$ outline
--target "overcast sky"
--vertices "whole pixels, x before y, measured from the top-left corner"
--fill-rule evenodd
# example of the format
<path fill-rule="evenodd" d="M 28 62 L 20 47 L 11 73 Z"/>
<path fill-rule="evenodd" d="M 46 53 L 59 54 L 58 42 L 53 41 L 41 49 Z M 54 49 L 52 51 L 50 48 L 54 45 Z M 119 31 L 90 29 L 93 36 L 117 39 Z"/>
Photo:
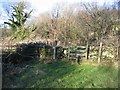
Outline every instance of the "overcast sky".
<path fill-rule="evenodd" d="M 98 2 L 99 4 L 103 4 L 104 2 L 108 3 L 112 3 L 114 1 L 118 1 L 116 0 L 0 0 L 0 18 L 2 17 L 2 19 L 0 19 L 0 20 L 0 24 L 4 22 L 5 20 L 7 15 L 5 13 L 5 8 L 8 8 L 10 4 L 11 2 L 11 4 L 15 2 L 18 2 L 23 1 L 27 2 L 31 4 L 31 8 L 35 9 L 34 10 L 34 15 L 36 15 L 40 13 L 43 13 L 49 11 L 54 7 L 56 3 L 65 3 L 66 2 L 68 4 L 72 4 L 78 2 Z"/>

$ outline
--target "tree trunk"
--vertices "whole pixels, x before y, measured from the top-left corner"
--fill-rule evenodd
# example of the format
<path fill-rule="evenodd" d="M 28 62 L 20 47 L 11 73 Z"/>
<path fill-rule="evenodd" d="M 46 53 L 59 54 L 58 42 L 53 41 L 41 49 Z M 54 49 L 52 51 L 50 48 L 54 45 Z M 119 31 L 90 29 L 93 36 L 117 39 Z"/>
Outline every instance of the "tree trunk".
<path fill-rule="evenodd" d="M 120 42 L 118 37 L 117 42 L 118 43 L 113 46 L 113 51 L 114 59 L 111 61 L 115 60 L 118 60 L 119 58 L 119 44 Z"/>
<path fill-rule="evenodd" d="M 98 56 L 98 64 L 101 60 L 102 56 L 102 52 L 103 42 L 100 41 L 100 44 Z"/>
<path fill-rule="evenodd" d="M 120 56 L 120 38 L 119 36 L 117 41 L 118 41 L 117 45 L 118 43 L 117 48 L 117 60 L 119 60 Z"/>
<path fill-rule="evenodd" d="M 86 59 L 88 60 L 89 59 L 89 55 L 90 47 L 89 42 L 87 42 L 86 49 Z"/>
<path fill-rule="evenodd" d="M 113 56 L 114 56 L 112 60 L 112 63 L 115 59 L 116 61 L 116 53 L 117 55 L 116 51 L 116 47 L 114 45 L 113 47 Z"/>
<path fill-rule="evenodd" d="M 120 56 L 119 51 L 120 53 L 120 46 L 118 46 L 117 49 L 117 60 L 119 60 Z"/>
<path fill-rule="evenodd" d="M 53 58 L 55 61 L 56 57 L 56 47 L 54 46 L 53 48 L 54 50 Z"/>
<path fill-rule="evenodd" d="M 118 49 L 117 47 L 118 51 L 117 49 L 118 53 L 118 61 L 120 61 L 120 36 L 119 34 L 118 41 Z"/>

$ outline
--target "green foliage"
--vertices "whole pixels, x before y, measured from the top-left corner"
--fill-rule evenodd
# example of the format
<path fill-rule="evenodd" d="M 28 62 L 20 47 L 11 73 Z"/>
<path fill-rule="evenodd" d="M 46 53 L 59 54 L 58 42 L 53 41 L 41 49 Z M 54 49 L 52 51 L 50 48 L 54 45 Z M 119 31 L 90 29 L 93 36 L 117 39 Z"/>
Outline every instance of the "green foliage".
<path fill-rule="evenodd" d="M 41 59 L 45 59 L 46 55 L 46 51 L 44 46 L 42 47 L 40 47 L 40 57 Z"/>
<path fill-rule="evenodd" d="M 53 56 L 54 52 L 53 47 L 49 46 L 45 45 L 47 46 L 40 47 L 40 62 L 41 60 L 41 59 L 45 61 L 50 60 L 54 59 L 53 58 Z M 63 48 L 61 47 L 56 47 L 56 59 L 62 59 L 64 57 Z"/>
<path fill-rule="evenodd" d="M 12 40 L 16 39 L 17 40 L 23 40 L 28 37 L 29 37 L 31 33 L 35 30 L 36 30 L 37 27 L 34 25 L 30 26 L 32 27 L 29 26 L 21 28 L 18 29 L 12 36 Z"/>
<path fill-rule="evenodd" d="M 56 47 L 56 58 L 58 59 L 62 59 L 64 56 L 63 48 L 61 47 Z"/>
<path fill-rule="evenodd" d="M 25 3 L 23 2 L 19 2 L 17 6 L 12 6 L 13 11 L 11 15 L 11 18 L 7 20 L 9 20 L 9 22 L 4 22 L 4 23 L 9 25 L 14 32 L 14 34 L 12 36 L 13 41 L 14 39 L 23 40 L 27 37 L 29 37 L 29 36 L 33 31 L 37 29 L 38 28 L 34 25 L 30 26 L 26 26 L 25 28 L 25 23 L 30 16 L 30 15 L 32 11 L 32 10 L 28 12 L 25 12 Z"/>
<path fill-rule="evenodd" d="M 44 45 L 46 46 L 43 46 L 39 47 L 40 53 L 40 61 L 44 62 L 48 62 L 52 60 L 53 56 L 53 48 L 50 46 Z"/>
<path fill-rule="evenodd" d="M 46 56 L 48 59 L 52 59 L 53 55 L 53 47 L 51 46 L 47 46 L 46 44 L 45 48 L 46 52 Z"/>
<path fill-rule="evenodd" d="M 29 17 L 32 11 L 32 9 L 30 12 L 26 12 L 24 11 L 25 7 L 25 3 L 24 2 L 20 2 L 20 4 L 19 2 L 17 6 L 12 6 L 13 11 L 11 15 L 11 18 L 7 20 L 9 20 L 9 22 L 5 22 L 3 23 L 8 24 L 11 28 L 11 29 L 16 31 L 16 30 L 24 25 L 26 21 Z"/>

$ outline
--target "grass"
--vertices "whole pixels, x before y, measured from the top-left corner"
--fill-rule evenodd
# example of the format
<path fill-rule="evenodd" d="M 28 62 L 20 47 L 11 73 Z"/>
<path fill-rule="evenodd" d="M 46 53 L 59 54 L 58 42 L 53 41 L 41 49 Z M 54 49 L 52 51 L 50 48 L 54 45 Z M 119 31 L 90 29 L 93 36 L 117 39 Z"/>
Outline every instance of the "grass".
<path fill-rule="evenodd" d="M 87 64 L 83 63 L 80 65 L 76 64 L 72 64 L 68 62 L 64 61 L 60 62 L 55 62 L 51 64 L 47 64 L 33 63 L 29 64 L 26 69 L 22 72 L 18 74 L 12 75 L 11 74 L 6 72 L 3 77 L 4 82 L 3 83 L 3 88 L 11 88 L 9 87 L 16 88 L 117 88 L 118 86 L 118 70 L 114 68 L 111 66 L 103 65 L 99 65 Z M 19 67 L 23 68 L 27 66 L 25 65 L 19 65 Z"/>

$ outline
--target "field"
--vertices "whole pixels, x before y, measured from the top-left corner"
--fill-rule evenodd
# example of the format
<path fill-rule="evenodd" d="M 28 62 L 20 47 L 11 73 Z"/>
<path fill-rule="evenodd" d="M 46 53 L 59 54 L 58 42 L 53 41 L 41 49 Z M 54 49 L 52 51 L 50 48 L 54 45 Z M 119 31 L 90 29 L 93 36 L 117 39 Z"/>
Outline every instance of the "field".
<path fill-rule="evenodd" d="M 109 64 L 105 65 L 101 64 L 100 65 L 89 61 L 83 61 L 80 65 L 78 64 L 72 64 L 66 60 L 64 61 L 55 62 L 50 64 L 33 63 L 29 63 L 17 65 L 17 67 L 15 67 L 13 71 L 11 70 L 9 70 L 3 73 L 3 88 L 118 88 L 118 69 L 114 67 Z"/>
<path fill-rule="evenodd" d="M 1 41 L 0 48 L 1 52 L 0 55 L 2 60 L 1 61 L 2 68 L 0 68 L 2 72 L 2 88 L 63 88 L 116 88 L 120 87 L 120 81 L 118 81 L 118 77 L 120 73 L 118 73 L 119 69 L 118 64 L 120 57 L 119 53 L 120 49 L 120 20 L 118 19 L 120 11 L 118 7 L 120 4 L 120 0 L 110 0 L 113 2 L 108 3 L 104 0 L 101 2 L 93 0 L 85 2 L 78 0 L 59 0 L 52 0 L 48 3 L 44 0 L 41 3 L 41 0 L 37 1 L 27 0 L 29 2 L 25 2 L 21 0 L 11 0 L 14 2 L 7 0 L 9 2 L 4 2 L 5 0 L 1 0 L 0 7 L 3 12 L 0 12 L 0 18 L 2 18 L 0 22 Z"/>

